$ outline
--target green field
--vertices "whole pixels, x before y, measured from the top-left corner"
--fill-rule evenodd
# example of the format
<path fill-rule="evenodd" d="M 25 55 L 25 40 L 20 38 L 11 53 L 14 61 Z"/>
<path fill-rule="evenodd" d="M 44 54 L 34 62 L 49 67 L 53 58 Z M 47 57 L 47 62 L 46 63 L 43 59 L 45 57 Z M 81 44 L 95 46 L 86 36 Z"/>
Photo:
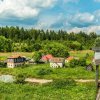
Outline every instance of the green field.
<path fill-rule="evenodd" d="M 19 74 L 22 74 L 26 77 L 34 77 L 38 78 L 53 79 L 62 79 L 66 78 L 81 79 L 93 79 L 95 78 L 95 74 L 94 70 L 93 72 L 89 71 L 91 72 L 85 70 L 85 67 L 82 67 L 78 66 L 74 68 L 60 68 L 56 69 L 50 68 L 49 64 L 41 64 L 39 65 L 35 65 L 27 67 L 16 68 L 12 69 L 8 68 L 0 68 L 0 72 L 1 76 L 3 74 L 10 74 L 15 76 Z M 47 70 L 47 73 L 44 73 L 44 75 L 40 75 L 38 74 L 42 69 L 46 72 Z M 48 72 L 48 70 L 49 70 L 52 72 Z"/>
<path fill-rule="evenodd" d="M 16 76 L 20 74 L 25 76 L 25 78 L 34 78 L 49 79 L 53 79 L 54 81 L 53 83 L 44 84 L 44 85 L 30 83 L 20 84 L 13 83 L 9 84 L 4 83 L 0 83 L 0 100 L 95 100 L 96 92 L 95 84 L 94 82 L 90 83 L 76 83 L 75 81 L 75 84 L 70 82 L 65 84 L 66 83 L 57 83 L 55 86 L 55 81 L 58 80 L 58 79 L 62 81 L 64 79 L 74 79 L 72 80 L 79 79 L 94 79 L 95 77 L 95 70 L 91 72 L 92 71 L 86 71 L 85 66 L 84 67 L 80 66 L 76 66 L 75 68 L 65 67 L 67 68 L 60 68 L 56 69 L 50 68 L 49 64 L 40 64 L 36 65 L 32 65 L 25 67 L 25 66 L 12 69 L 6 68 L 0 68 L 0 75 L 4 74 L 8 74 Z M 87 52 L 89 53 L 91 51 L 78 51 L 74 52 L 72 51 L 71 53 L 70 51 L 70 55 L 79 57 L 83 57 L 85 56 Z M 12 54 L 10 53 L 1 53 L 0 57 L 4 57 L 5 59 Z M 93 56 L 93 52 L 92 50 L 88 59 L 88 63 L 89 61 L 90 63 Z M 28 57 L 30 57 L 33 55 L 30 53 L 25 53 L 21 54 L 24 55 Z M 61 86 L 59 89 L 57 86 L 57 85 Z"/>
<path fill-rule="evenodd" d="M 30 83 L 32 84 L 25 83 L 27 84 L 20 85 L 22 84 L 18 84 L 12 83 L 14 84 L 8 84 L 0 83 L 0 100 L 94 100 L 96 94 L 95 83 L 77 83 L 74 86 L 70 84 L 64 86 L 64 88 L 60 88 L 52 87 L 54 86 L 50 84 L 44 85 L 37 85 Z M 0 68 L 0 74 L 8 74 L 15 75 L 22 74 L 26 77 L 40 78 L 51 79 L 55 80 L 58 79 L 90 79 L 94 79 L 95 77 L 95 72 L 89 72 L 85 70 L 86 69 L 82 67 L 70 68 L 65 68 L 53 69 L 49 67 L 49 64 L 44 64 L 40 65 L 35 65 L 23 68 L 7 69 L 9 68 Z M 42 69 L 48 73 L 44 73 L 43 75 L 39 74 L 39 71 Z M 47 72 L 47 70 L 51 70 L 51 72 Z M 12 99 L 13 98 L 15 99 Z"/>
<path fill-rule="evenodd" d="M 39 85 L 27 84 L 23 85 L 19 84 L 8 84 L 0 83 L 0 100 L 95 100 L 95 88 L 94 83 L 90 83 L 86 84 L 87 83 L 81 84 L 77 84 L 76 86 L 72 86 L 70 85 L 66 87 L 59 89 L 55 87 L 52 87 L 54 86 L 49 84 L 47 85 Z"/>

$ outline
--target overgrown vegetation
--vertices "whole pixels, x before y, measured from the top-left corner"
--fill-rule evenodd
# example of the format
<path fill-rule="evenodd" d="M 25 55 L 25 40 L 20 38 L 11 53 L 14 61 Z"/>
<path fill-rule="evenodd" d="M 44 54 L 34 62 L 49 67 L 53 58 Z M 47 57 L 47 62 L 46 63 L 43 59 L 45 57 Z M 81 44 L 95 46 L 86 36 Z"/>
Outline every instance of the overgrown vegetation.
<path fill-rule="evenodd" d="M 38 70 L 37 75 L 41 75 L 39 76 L 44 75 L 48 75 L 52 73 L 53 72 L 52 69 L 47 69 L 41 68 L 43 69 L 39 69 L 39 72 Z"/>
<path fill-rule="evenodd" d="M 5 62 L 0 62 L 0 67 L 6 67 L 7 66 Z"/>
<path fill-rule="evenodd" d="M 67 88 L 71 86 L 72 87 L 76 86 L 76 82 L 72 79 L 57 79 L 59 80 L 54 80 L 54 82 L 52 84 L 54 88 L 59 89 L 63 89 Z"/>
<path fill-rule="evenodd" d="M 25 82 L 25 75 L 23 74 L 20 74 L 16 75 L 15 79 L 16 79 L 15 83 L 20 84 L 24 84 Z"/>
<path fill-rule="evenodd" d="M 73 84 L 68 85 L 64 90 L 64 88 L 62 89 L 63 88 L 59 89 L 61 88 L 58 89 L 53 87 L 55 86 L 51 85 L 45 85 L 25 84 L 21 85 L 23 84 L 10 84 L 0 83 L 0 100 L 12 100 L 12 98 L 18 100 L 95 100 L 95 96 L 96 90 L 95 92 L 95 87 L 94 83 L 88 83 L 80 84 L 82 83 L 73 86 Z"/>
<path fill-rule="evenodd" d="M 81 66 L 85 67 L 86 65 L 86 59 L 84 58 L 80 58 L 82 59 L 74 59 L 69 62 L 69 66 L 73 68 L 74 67 Z"/>
<path fill-rule="evenodd" d="M 24 75 L 26 77 L 24 78 L 30 77 L 37 78 L 52 79 L 63 79 L 67 78 L 78 79 L 94 79 L 95 75 L 95 72 L 91 72 L 90 70 L 90 72 L 85 69 L 85 67 L 79 66 L 77 66 L 73 68 L 67 67 L 69 68 L 60 68 L 56 69 L 50 68 L 50 65 L 48 64 L 41 64 L 37 65 L 32 65 L 34 66 L 30 65 L 29 67 L 25 67 L 21 68 L 20 67 L 12 69 L 4 68 L 0 68 L 0 74 L 8 74 L 16 76 L 20 74 Z"/>

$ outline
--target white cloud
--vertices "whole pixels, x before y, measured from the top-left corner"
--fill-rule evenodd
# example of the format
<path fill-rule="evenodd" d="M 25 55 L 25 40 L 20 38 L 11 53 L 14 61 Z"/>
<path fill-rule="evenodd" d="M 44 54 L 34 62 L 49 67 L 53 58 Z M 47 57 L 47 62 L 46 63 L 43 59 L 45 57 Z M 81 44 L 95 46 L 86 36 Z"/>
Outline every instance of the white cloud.
<path fill-rule="evenodd" d="M 81 31 L 86 31 L 86 29 L 85 28 L 81 28 L 75 27 L 70 29 L 69 28 L 68 33 L 74 32 L 77 33 Z"/>
<path fill-rule="evenodd" d="M 77 13 L 73 16 L 72 14 L 70 21 L 71 20 L 72 23 L 81 24 L 87 23 L 91 23 L 94 22 L 95 18 L 96 17 L 92 14 L 88 13 Z"/>
<path fill-rule="evenodd" d="M 81 31 L 89 33 L 91 32 L 95 32 L 99 34 L 100 34 L 100 26 L 94 26 L 96 25 L 92 26 L 86 27 L 81 28 L 75 27 L 67 31 L 70 33 L 71 32 L 73 32 L 77 33 Z"/>
<path fill-rule="evenodd" d="M 0 1 L 0 16 L 3 17 L 13 16 L 21 18 L 27 18 L 34 17 L 38 15 L 42 8 L 51 7 L 52 7 L 57 0 L 2 0 L 4 1 Z"/>
<path fill-rule="evenodd" d="M 100 10 L 98 10 L 94 12 L 95 17 L 96 21 L 96 23 L 100 24 Z"/>
<path fill-rule="evenodd" d="M 60 14 L 57 16 L 53 15 L 55 16 L 51 15 L 50 15 L 43 17 L 45 16 L 41 16 L 41 18 L 39 18 L 39 19 L 36 25 L 35 24 L 35 28 L 44 29 L 50 29 L 52 26 L 53 25 L 60 21 L 62 18 L 62 14 Z"/>
<path fill-rule="evenodd" d="M 100 34 L 100 26 L 91 26 L 87 28 L 87 32 L 90 33 L 91 32 L 95 32 Z"/>

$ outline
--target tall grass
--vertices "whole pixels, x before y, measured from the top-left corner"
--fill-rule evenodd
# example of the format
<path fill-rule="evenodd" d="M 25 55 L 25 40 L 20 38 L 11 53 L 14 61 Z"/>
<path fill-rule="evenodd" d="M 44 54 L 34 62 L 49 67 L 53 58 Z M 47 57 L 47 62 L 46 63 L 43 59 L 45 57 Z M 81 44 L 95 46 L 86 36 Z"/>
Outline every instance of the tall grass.
<path fill-rule="evenodd" d="M 95 97 L 95 87 L 94 83 L 83 84 L 79 84 L 72 86 L 70 84 L 68 88 L 68 86 L 60 89 L 54 88 L 53 85 L 41 85 L 27 84 L 21 85 L 23 84 L 10 84 L 0 83 L 0 100 L 96 100 L 94 99 Z"/>

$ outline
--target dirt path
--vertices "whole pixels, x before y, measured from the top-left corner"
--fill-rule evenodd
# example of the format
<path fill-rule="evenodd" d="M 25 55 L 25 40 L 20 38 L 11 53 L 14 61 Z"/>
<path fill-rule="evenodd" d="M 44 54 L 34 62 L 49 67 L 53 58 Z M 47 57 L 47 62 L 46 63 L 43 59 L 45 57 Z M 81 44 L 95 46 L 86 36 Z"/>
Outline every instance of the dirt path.
<path fill-rule="evenodd" d="M 42 79 L 32 78 L 26 78 L 25 80 L 26 82 L 35 83 L 40 83 L 41 84 L 53 82 L 53 80 Z M 86 83 L 91 82 L 95 82 L 95 80 L 93 79 L 86 79 L 88 80 L 82 79 L 78 79 L 74 81 L 77 81 L 75 82 Z M 100 81 L 100 80 L 99 79 L 99 81 Z"/>
<path fill-rule="evenodd" d="M 95 82 L 95 80 L 93 79 L 86 79 L 88 80 L 82 79 L 78 79 L 74 81 L 77 81 L 75 82 L 86 83 L 91 82 Z M 99 81 L 100 81 L 100 80 L 99 79 Z"/>
<path fill-rule="evenodd" d="M 96 100 L 100 100 L 100 87 L 97 94 L 97 96 Z"/>
<path fill-rule="evenodd" d="M 36 83 L 40 83 L 41 84 L 53 82 L 53 80 L 40 79 L 32 78 L 28 78 L 24 80 L 27 82 Z"/>

